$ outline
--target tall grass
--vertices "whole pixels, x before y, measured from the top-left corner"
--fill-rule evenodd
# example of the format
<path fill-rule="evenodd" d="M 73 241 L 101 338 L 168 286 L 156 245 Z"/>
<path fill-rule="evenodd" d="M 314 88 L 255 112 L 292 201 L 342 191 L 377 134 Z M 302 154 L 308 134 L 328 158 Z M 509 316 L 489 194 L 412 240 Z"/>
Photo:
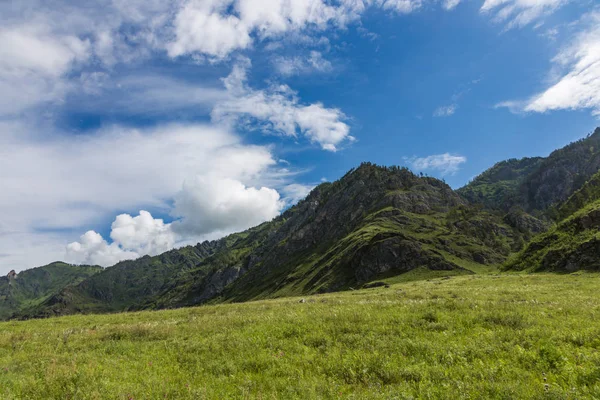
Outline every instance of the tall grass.
<path fill-rule="evenodd" d="M 567 399 L 600 398 L 600 275 L 514 275 L 477 275 L 393 283 L 391 287 L 306 297 L 304 303 L 294 298 L 163 311 L 65 317 L 0 324 L 0 399 L 238 399 L 254 398 L 397 399 L 422 398 L 481 399 Z"/>

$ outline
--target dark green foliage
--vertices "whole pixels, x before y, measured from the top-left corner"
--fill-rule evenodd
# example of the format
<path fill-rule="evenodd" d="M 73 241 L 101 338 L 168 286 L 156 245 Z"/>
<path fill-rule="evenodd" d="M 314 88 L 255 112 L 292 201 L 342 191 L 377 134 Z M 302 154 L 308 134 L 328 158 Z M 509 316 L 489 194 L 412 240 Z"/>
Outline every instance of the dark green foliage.
<path fill-rule="evenodd" d="M 556 217 L 554 207 L 568 198 L 600 169 L 600 127 L 594 133 L 553 152 L 547 158 L 525 158 L 520 160 L 514 159 L 501 162 L 497 164 L 477 177 L 466 186 L 457 191 L 470 202 L 481 203 L 489 208 L 507 211 L 516 206 L 520 207 L 527 212 L 539 217 Z"/>
<path fill-rule="evenodd" d="M 542 157 L 533 157 L 535 158 L 512 159 L 500 162 L 495 165 L 478 176 L 465 186 L 458 189 L 458 193 L 464 197 L 472 203 L 479 203 L 491 209 L 498 209 L 508 211 L 514 204 L 519 202 L 521 186 L 527 177 L 533 172 L 539 168 L 543 161 Z"/>
<path fill-rule="evenodd" d="M 519 270 L 572 272 L 576 270 L 600 270 L 600 172 L 594 175 L 578 190 L 574 193 L 563 203 L 552 209 L 559 223 L 547 232 L 535 237 L 527 247 L 506 264 L 505 269 Z"/>
<path fill-rule="evenodd" d="M 564 219 L 581 209 L 592 202 L 600 199 L 600 172 L 595 174 L 578 190 L 570 196 L 568 200 L 561 204 L 556 210 L 555 214 L 557 219 L 560 220 Z"/>
<path fill-rule="evenodd" d="M 122 311 L 138 308 L 164 291 L 173 283 L 178 276 L 194 268 L 206 257 L 214 252 L 222 244 L 215 242 L 205 242 L 194 246 L 189 246 L 167 252 L 154 257 L 145 256 L 135 260 L 121 262 L 77 284 L 68 287 L 46 299 L 40 304 L 22 311 L 18 316 L 22 318 L 34 316 L 38 317 L 77 313 Z"/>
<path fill-rule="evenodd" d="M 600 270 L 600 200 L 592 200 L 591 202 L 563 220 L 550 230 L 534 238 L 525 249 L 508 262 L 504 268 L 514 270 L 547 271 L 570 272 L 578 270 Z M 566 213 L 573 203 L 579 203 L 585 204 L 583 193 L 596 194 L 595 190 L 585 187 L 579 192 L 573 195 L 577 198 L 565 204 L 569 207 L 559 209 Z M 597 185 L 597 181 L 593 180 L 589 184 Z"/>
<path fill-rule="evenodd" d="M 0 319 L 4 319 L 26 308 L 36 305 L 62 290 L 68 285 L 76 284 L 93 275 L 103 270 L 98 266 L 76 266 L 60 262 L 56 262 L 45 266 L 36 268 L 21 272 L 18 274 L 11 273 L 5 277 L 0 277 Z"/>

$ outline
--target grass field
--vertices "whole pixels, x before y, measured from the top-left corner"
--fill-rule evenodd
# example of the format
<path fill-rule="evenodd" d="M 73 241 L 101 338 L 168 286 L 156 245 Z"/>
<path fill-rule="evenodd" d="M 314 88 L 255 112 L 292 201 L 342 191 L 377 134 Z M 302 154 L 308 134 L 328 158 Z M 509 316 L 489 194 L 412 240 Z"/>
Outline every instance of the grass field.
<path fill-rule="evenodd" d="M 0 399 L 245 399 L 378 398 L 567 399 L 600 398 L 600 274 L 555 275 L 549 274 L 487 274 L 398 282 L 389 287 L 307 297 L 304 302 L 296 298 L 163 311 L 65 317 L 0 324 Z"/>

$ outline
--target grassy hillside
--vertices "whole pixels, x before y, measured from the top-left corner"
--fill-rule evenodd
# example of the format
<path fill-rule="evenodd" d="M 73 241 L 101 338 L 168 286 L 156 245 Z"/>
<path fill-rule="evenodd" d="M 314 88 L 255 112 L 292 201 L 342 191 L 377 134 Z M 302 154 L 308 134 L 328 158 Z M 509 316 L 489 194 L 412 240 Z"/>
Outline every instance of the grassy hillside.
<path fill-rule="evenodd" d="M 0 399 L 134 399 L 313 398 L 336 399 L 442 398 L 465 399 L 591 399 L 600 397 L 600 327 L 596 322 L 600 316 L 599 275 L 506 274 L 443 277 L 443 272 L 436 272 L 438 278 L 414 281 L 410 278 L 424 278 L 428 273 L 420 268 L 394 280 L 393 286 L 304 297 L 172 310 L 105 315 L 72 316 L 40 320 L 0 322 Z"/>
<path fill-rule="evenodd" d="M 600 271 L 600 173 L 597 173 L 565 202 L 554 211 L 561 219 L 558 224 L 546 232 L 536 237 L 520 252 L 509 261 L 504 268 L 510 270 L 571 272 L 582 269 Z"/>
<path fill-rule="evenodd" d="M 12 315 L 30 307 L 34 307 L 60 291 L 69 285 L 75 285 L 103 270 L 100 266 L 80 266 L 72 265 L 60 262 L 56 262 L 45 266 L 23 271 L 16 275 L 10 274 L 5 277 L 0 277 L 0 319 L 8 318 Z"/>
<path fill-rule="evenodd" d="M 491 209 L 497 209 L 508 210 L 517 202 L 520 195 L 520 188 L 526 178 L 538 168 L 543 161 L 543 157 L 532 157 L 534 158 L 511 159 L 500 162 L 482 173 L 465 186 L 459 189 L 458 193 L 473 203 L 480 203 Z"/>

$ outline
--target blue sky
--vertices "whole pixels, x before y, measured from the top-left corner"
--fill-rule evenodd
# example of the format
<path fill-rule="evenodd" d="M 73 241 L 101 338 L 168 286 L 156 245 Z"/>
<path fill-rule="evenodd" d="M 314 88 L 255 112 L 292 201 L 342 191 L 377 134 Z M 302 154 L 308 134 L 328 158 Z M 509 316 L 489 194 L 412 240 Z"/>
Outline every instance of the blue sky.
<path fill-rule="evenodd" d="M 594 1 L 544 0 L 252 0 L 105 0 L 90 2 L 28 0 L 0 4 L 0 153 L 2 196 L 0 200 L 0 273 L 27 268 L 57 260 L 106 265 L 241 230 L 274 217 L 323 180 L 335 180 L 364 160 L 386 165 L 403 165 L 445 180 L 457 189 L 494 163 L 508 158 L 544 155 L 591 132 L 600 122 L 600 10 Z"/>

